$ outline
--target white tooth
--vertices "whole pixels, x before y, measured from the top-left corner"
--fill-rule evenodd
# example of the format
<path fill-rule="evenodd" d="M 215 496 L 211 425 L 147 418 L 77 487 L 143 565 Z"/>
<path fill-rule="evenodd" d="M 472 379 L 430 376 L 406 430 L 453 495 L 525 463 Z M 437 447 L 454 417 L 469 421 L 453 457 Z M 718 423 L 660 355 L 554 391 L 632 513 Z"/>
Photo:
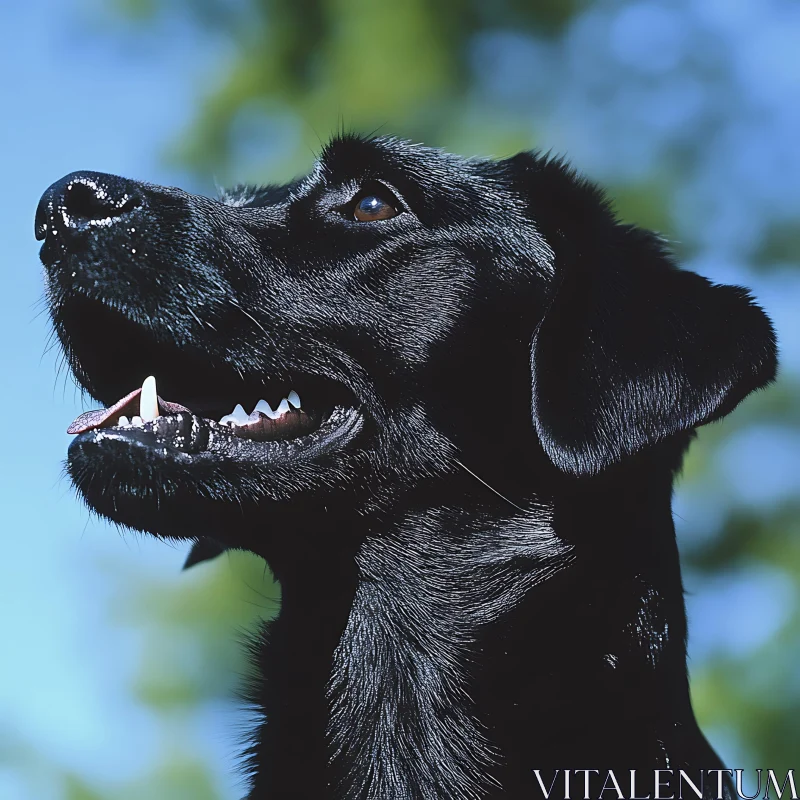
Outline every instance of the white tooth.
<path fill-rule="evenodd" d="M 144 423 L 142 417 L 137 415 L 132 417 L 131 424 L 134 426 L 138 427 L 142 427 Z"/>
<path fill-rule="evenodd" d="M 299 396 L 296 391 L 292 390 L 287 396 L 288 401 L 294 408 L 299 409 L 301 408 L 301 402 Z"/>
<path fill-rule="evenodd" d="M 250 421 L 241 404 L 237 404 L 231 414 L 225 415 L 219 420 L 220 424 L 238 425 L 245 425 Z"/>
<path fill-rule="evenodd" d="M 289 405 L 288 401 L 284 397 L 281 401 L 276 410 L 276 415 L 281 416 L 289 411 Z"/>
<path fill-rule="evenodd" d="M 119 419 L 117 425 L 118 427 L 122 427 L 127 426 L 130 424 L 128 417 L 123 415 Z"/>
<path fill-rule="evenodd" d="M 150 376 L 145 379 L 140 396 L 140 415 L 143 421 L 153 421 L 159 414 L 155 377 Z"/>
<path fill-rule="evenodd" d="M 276 419 L 281 415 L 274 411 L 273 411 L 271 407 L 268 402 L 262 399 L 257 404 L 255 407 L 254 412 L 259 412 L 265 415 L 271 419 Z"/>
<path fill-rule="evenodd" d="M 256 423 L 261 420 L 262 416 L 259 412 L 254 409 L 248 417 L 248 423 Z"/>
<path fill-rule="evenodd" d="M 231 414 L 237 424 L 246 424 L 248 420 L 248 414 L 244 410 L 241 404 L 237 404 Z"/>

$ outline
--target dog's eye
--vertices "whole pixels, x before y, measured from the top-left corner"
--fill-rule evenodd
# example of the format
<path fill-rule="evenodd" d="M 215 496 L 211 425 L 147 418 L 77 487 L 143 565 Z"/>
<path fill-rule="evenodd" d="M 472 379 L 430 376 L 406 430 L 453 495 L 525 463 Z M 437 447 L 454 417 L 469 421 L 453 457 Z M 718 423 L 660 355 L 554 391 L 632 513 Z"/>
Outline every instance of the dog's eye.
<path fill-rule="evenodd" d="M 368 222 L 389 219 L 397 215 L 398 211 L 392 201 L 377 194 L 370 193 L 366 194 L 356 201 L 353 213 L 355 220 L 362 222 Z"/>

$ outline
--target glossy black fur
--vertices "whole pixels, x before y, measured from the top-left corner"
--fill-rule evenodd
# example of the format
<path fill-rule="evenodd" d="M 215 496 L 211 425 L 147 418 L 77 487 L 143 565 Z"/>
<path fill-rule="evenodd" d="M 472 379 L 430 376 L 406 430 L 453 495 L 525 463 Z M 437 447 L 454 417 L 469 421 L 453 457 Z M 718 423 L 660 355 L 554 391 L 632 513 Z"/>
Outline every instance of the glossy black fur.
<path fill-rule="evenodd" d="M 107 406 L 155 373 L 164 399 L 180 402 L 188 384 L 212 374 L 214 386 L 234 386 L 238 377 L 324 375 L 348 388 L 361 410 L 360 423 L 338 445 L 295 464 L 276 464 L 232 451 L 186 457 L 83 434 L 71 447 L 67 467 L 88 505 L 125 526 L 163 536 L 200 540 L 191 560 L 207 559 L 227 547 L 249 549 L 266 559 L 282 587 L 282 610 L 254 647 L 259 676 L 251 698 L 265 714 L 250 751 L 251 798 L 382 800 L 541 797 L 532 770 L 577 769 L 711 769 L 720 765 L 693 718 L 686 672 L 686 627 L 680 570 L 670 509 L 672 484 L 695 427 L 719 418 L 775 376 L 775 340 L 768 320 L 743 289 L 717 285 L 675 267 L 658 236 L 617 222 L 600 192 L 558 160 L 525 153 L 504 161 L 467 160 L 388 138 L 343 137 L 329 144 L 309 177 L 285 187 L 241 188 L 218 201 L 89 172 L 70 175 L 45 193 L 37 219 L 54 325 L 81 385 Z M 364 223 L 352 218 L 352 197 L 390 186 L 402 212 L 393 219 Z"/>

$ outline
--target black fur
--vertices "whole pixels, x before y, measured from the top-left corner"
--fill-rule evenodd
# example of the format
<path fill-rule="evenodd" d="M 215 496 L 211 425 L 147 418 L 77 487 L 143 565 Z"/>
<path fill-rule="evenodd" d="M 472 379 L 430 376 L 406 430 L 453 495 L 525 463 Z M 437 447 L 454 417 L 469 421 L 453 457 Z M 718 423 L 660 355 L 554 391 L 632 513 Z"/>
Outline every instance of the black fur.
<path fill-rule="evenodd" d="M 191 443 L 106 429 L 80 433 L 69 450 L 68 472 L 90 507 L 121 524 L 165 537 L 199 538 L 194 562 L 234 547 L 264 556 L 282 586 L 282 608 L 256 648 L 259 678 L 251 700 L 265 713 L 250 750 L 251 798 L 390 800 L 402 798 L 530 798 L 541 796 L 532 769 L 711 769 L 720 765 L 693 718 L 686 671 L 686 621 L 670 505 L 673 479 L 696 426 L 719 418 L 775 376 L 775 341 L 769 321 L 743 288 L 719 286 L 675 266 L 659 237 L 617 222 L 599 190 L 558 161 L 526 153 L 504 161 L 467 160 L 389 138 L 342 137 L 328 145 L 310 176 L 284 187 L 243 188 L 216 200 L 94 173 L 74 173 L 47 190 L 36 217 L 54 326 L 80 384 L 107 407 L 155 374 L 163 399 L 188 405 L 207 395 L 226 413 L 238 402 L 255 402 L 263 382 L 307 383 L 309 400 L 329 392 L 348 413 L 339 427 L 293 452 L 238 439 L 199 419 Z M 391 219 L 357 222 L 353 205 L 365 194 L 381 195 L 401 213 Z"/>

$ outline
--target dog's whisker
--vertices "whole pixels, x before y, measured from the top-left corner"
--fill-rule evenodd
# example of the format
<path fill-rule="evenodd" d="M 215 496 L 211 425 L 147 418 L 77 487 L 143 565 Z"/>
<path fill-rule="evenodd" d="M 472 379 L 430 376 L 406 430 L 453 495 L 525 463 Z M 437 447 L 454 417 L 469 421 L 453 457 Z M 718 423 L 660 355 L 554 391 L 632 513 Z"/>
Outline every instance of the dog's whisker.
<path fill-rule="evenodd" d="M 457 458 L 453 457 L 452 460 L 460 467 L 486 487 L 492 492 L 506 502 L 516 509 L 524 513 L 527 513 L 525 509 L 521 507 L 497 490 L 465 465 Z"/>
<path fill-rule="evenodd" d="M 270 336 L 266 330 L 256 318 L 254 317 L 245 309 L 233 298 L 229 298 L 229 302 L 238 309 L 256 325 L 265 335 Z"/>
<path fill-rule="evenodd" d="M 201 328 L 205 325 L 204 324 L 190 306 L 187 305 L 187 309 L 191 315 L 195 320 Z"/>

